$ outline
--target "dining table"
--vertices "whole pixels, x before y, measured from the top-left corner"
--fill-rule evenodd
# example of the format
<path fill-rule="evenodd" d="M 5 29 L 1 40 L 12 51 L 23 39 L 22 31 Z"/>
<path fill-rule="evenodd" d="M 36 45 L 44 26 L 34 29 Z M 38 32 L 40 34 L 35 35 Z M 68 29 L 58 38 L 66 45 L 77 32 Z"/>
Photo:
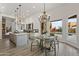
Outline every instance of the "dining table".
<path fill-rule="evenodd" d="M 55 40 L 55 36 L 51 36 L 43 35 L 39 35 L 41 36 L 36 36 L 34 37 L 40 41 L 39 46 L 39 47 L 43 53 L 44 50 L 46 56 L 47 54 L 46 50 L 49 49 L 47 50 L 52 50 L 52 48 L 54 49 L 55 54 L 56 55 L 56 47 Z M 47 49 L 48 44 L 49 42 L 49 47 Z M 52 46 L 52 45 L 53 45 L 54 46 Z M 55 47 L 55 48 L 54 48 L 53 47 Z"/>

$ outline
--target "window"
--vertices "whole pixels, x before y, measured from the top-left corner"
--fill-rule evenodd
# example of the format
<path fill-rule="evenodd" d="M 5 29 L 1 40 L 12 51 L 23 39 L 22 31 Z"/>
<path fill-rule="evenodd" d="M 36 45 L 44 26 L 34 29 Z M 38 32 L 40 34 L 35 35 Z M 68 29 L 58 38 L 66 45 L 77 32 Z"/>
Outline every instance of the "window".
<path fill-rule="evenodd" d="M 77 40 L 76 32 L 77 24 L 77 15 L 74 15 L 70 17 L 69 16 L 67 25 L 68 27 L 68 36 L 67 40 L 71 42 L 76 44 L 77 43 L 76 39 Z"/>
<path fill-rule="evenodd" d="M 76 33 L 76 27 L 77 23 L 76 25 L 77 21 L 77 15 L 74 15 L 68 18 L 68 33 L 72 33 L 70 34 L 75 33 Z"/>
<path fill-rule="evenodd" d="M 51 30 L 49 31 L 56 33 L 61 33 L 62 31 L 62 20 L 58 20 L 56 21 L 52 21 L 51 24 Z"/>
<path fill-rule="evenodd" d="M 77 19 L 75 18 L 70 18 L 72 19 L 68 19 L 68 33 L 76 33 L 76 25 Z"/>

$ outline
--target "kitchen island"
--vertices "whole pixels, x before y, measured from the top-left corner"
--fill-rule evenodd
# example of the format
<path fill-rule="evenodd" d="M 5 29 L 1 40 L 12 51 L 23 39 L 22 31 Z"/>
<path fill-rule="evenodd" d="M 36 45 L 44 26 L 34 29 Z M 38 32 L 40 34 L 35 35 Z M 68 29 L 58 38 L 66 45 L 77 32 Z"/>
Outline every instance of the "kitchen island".
<path fill-rule="evenodd" d="M 29 39 L 28 34 L 29 33 L 13 33 L 15 34 L 10 34 L 10 42 L 13 42 L 16 46 L 17 47 L 24 47 L 25 46 L 26 48 L 28 40 Z"/>

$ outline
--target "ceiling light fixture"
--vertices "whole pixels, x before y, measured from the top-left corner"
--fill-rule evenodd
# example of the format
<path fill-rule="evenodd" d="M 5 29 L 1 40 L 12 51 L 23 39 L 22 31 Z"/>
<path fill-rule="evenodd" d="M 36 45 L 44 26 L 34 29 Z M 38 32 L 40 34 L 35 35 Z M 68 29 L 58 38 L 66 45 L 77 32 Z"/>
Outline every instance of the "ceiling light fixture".
<path fill-rule="evenodd" d="M 23 23 L 25 17 L 22 9 L 22 5 L 18 5 L 18 6 L 15 11 L 16 23 L 16 29 L 17 31 L 17 27 L 21 29 L 20 27 Z"/>
<path fill-rule="evenodd" d="M 36 8 L 34 5 L 33 8 Z"/>
<path fill-rule="evenodd" d="M 6 7 L 2 6 L 1 9 L 4 9 Z"/>
<path fill-rule="evenodd" d="M 6 7 L 2 6 L 0 9 L 0 12 L 4 12 L 4 8 Z"/>
<path fill-rule="evenodd" d="M 46 14 L 46 10 L 45 10 L 45 3 L 44 3 L 44 9 L 43 9 L 44 11 L 43 11 L 43 14 L 40 16 L 40 23 L 41 23 L 41 26 L 43 26 L 41 27 L 41 34 L 46 34 L 48 30 L 47 30 L 47 22 L 49 21 L 50 18 L 49 18 L 50 16 L 49 16 Z M 43 27 L 43 28 L 42 28 Z"/>

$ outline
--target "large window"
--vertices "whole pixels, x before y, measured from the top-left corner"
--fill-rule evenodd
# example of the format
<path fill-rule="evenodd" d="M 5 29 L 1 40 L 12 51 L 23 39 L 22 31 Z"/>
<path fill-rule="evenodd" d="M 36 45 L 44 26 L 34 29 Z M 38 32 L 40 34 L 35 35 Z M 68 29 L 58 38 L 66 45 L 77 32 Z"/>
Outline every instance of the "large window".
<path fill-rule="evenodd" d="M 76 34 L 77 22 L 77 15 L 74 15 L 70 17 L 69 16 L 67 25 L 68 27 L 68 36 L 67 40 L 71 42 L 76 44 L 78 42 L 76 40 L 77 38 L 75 34 Z"/>
<path fill-rule="evenodd" d="M 54 33 L 61 33 L 62 31 L 62 20 L 57 20 L 59 21 L 52 21 L 51 24 L 51 30 L 50 31 Z"/>
<path fill-rule="evenodd" d="M 68 19 L 68 33 L 76 33 L 76 25 L 77 19 L 75 18 L 70 18 L 72 19 Z"/>

